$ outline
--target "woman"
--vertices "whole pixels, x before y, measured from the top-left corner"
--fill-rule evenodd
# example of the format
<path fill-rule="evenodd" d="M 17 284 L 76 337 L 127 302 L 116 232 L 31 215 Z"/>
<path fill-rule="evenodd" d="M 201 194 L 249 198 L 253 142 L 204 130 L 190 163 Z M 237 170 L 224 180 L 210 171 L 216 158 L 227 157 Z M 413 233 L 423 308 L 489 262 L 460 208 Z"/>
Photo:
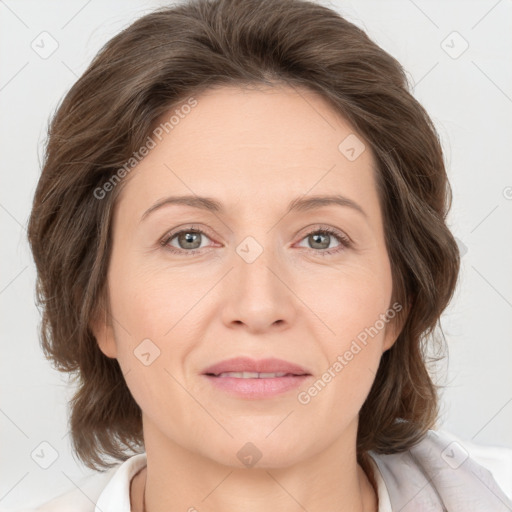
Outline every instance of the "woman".
<path fill-rule="evenodd" d="M 510 510 L 512 502 L 490 472 L 476 461 L 456 439 L 435 429 L 438 410 L 437 390 L 428 371 L 424 342 L 439 343 L 434 330 L 453 294 L 459 269 L 459 249 L 445 222 L 451 200 L 439 139 L 427 113 L 408 91 L 406 77 L 399 63 L 335 11 L 303 0 L 197 0 L 146 15 L 109 41 L 66 96 L 51 124 L 43 171 L 35 195 L 28 234 L 38 272 L 38 294 L 43 307 L 42 346 L 58 369 L 79 375 L 79 386 L 71 404 L 71 432 L 75 453 L 90 469 L 112 468 L 100 477 L 82 505 L 77 502 L 78 490 L 47 505 L 46 510 L 136 511 L 315 510 L 364 511 Z"/>

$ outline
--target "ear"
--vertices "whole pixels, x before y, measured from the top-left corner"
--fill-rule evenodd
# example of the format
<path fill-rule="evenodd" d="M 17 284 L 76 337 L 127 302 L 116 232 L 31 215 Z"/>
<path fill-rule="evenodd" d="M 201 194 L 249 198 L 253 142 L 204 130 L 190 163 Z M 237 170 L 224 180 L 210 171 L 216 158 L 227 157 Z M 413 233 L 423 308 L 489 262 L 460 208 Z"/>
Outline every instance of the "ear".
<path fill-rule="evenodd" d="M 385 334 L 383 343 L 382 348 L 383 353 L 388 350 L 393 346 L 397 339 L 399 335 L 400 331 L 398 328 L 398 323 L 395 318 L 389 322 L 385 327 Z"/>
<path fill-rule="evenodd" d="M 399 310 L 395 317 L 388 322 L 385 327 L 385 332 L 383 344 L 382 348 L 382 352 L 389 350 L 396 342 L 400 334 L 407 319 L 410 309 L 411 305 L 411 301 L 409 299 L 409 303 L 407 306 L 406 311 Z M 398 313 L 400 313 L 400 318 L 398 318 Z"/>
<path fill-rule="evenodd" d="M 90 322 L 90 328 L 96 340 L 101 351 L 108 357 L 113 358 L 117 358 L 117 350 L 111 318 L 110 311 L 108 305 L 108 299 L 106 299 L 102 296 Z"/>

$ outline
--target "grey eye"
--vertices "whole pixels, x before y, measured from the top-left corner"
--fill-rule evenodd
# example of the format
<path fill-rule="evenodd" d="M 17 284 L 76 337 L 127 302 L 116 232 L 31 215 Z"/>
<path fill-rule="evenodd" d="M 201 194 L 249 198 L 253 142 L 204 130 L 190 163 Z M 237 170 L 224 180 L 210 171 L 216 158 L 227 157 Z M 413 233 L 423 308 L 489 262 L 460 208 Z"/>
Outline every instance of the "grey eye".
<path fill-rule="evenodd" d="M 173 236 L 169 242 L 172 240 L 177 239 L 178 243 L 178 248 L 183 249 L 197 249 L 201 247 L 201 237 L 205 235 L 201 232 L 191 231 L 189 230 L 180 232 Z"/>

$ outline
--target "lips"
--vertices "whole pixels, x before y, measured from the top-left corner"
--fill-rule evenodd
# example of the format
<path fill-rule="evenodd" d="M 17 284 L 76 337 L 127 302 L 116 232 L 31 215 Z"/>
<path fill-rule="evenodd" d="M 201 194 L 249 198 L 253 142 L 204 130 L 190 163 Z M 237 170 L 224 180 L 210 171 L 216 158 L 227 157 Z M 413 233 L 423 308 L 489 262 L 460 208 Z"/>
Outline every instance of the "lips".
<path fill-rule="evenodd" d="M 245 357 L 238 357 L 222 361 L 206 368 L 201 374 L 218 377 L 234 377 L 233 373 L 238 374 L 242 377 L 244 373 L 249 374 L 258 374 L 258 376 L 251 375 L 252 378 L 271 378 L 271 376 L 266 374 L 279 374 L 297 376 L 312 375 L 308 370 L 298 365 L 281 359 L 271 358 L 256 360 Z"/>

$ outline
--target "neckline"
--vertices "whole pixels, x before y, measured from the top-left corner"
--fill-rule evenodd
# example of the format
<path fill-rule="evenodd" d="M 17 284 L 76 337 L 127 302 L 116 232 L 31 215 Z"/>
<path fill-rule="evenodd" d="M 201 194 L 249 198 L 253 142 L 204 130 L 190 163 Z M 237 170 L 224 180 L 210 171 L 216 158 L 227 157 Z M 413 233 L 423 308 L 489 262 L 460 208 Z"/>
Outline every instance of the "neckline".
<path fill-rule="evenodd" d="M 139 507 L 140 503 L 137 504 L 137 508 L 132 508 L 131 495 L 131 485 L 134 478 L 143 470 L 147 467 L 147 459 L 145 451 L 145 453 L 137 454 L 125 461 L 125 476 L 127 473 L 129 477 L 126 483 L 126 488 L 129 510 L 144 510 Z M 378 465 L 370 451 L 369 454 L 369 459 L 372 466 L 373 473 L 377 486 L 378 508 L 378 512 L 392 512 L 391 504 L 389 494 L 383 477 Z M 142 492 L 144 497 L 145 485 Z"/>
<path fill-rule="evenodd" d="M 378 512 L 393 512 L 391 506 L 390 496 L 383 477 L 378 465 L 371 452 L 367 452 L 370 456 L 369 459 L 372 466 L 373 473 L 375 481 L 377 485 L 378 508 Z"/>

